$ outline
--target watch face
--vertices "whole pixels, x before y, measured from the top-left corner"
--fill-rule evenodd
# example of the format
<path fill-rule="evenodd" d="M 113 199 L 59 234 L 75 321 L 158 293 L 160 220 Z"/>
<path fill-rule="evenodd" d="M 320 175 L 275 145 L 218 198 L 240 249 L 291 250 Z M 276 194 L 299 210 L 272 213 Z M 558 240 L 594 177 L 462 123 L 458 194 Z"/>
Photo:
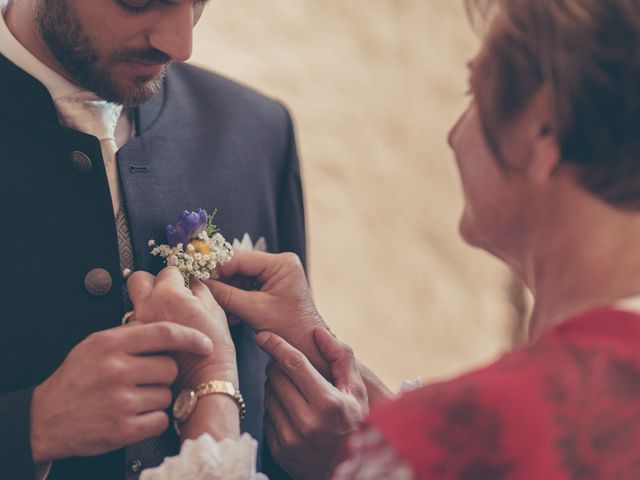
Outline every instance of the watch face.
<path fill-rule="evenodd" d="M 194 390 L 189 389 L 185 389 L 180 392 L 174 403 L 173 409 L 173 413 L 174 419 L 179 421 L 183 421 L 187 419 L 190 415 L 195 407 L 196 401 L 197 403 L 197 398 Z"/>

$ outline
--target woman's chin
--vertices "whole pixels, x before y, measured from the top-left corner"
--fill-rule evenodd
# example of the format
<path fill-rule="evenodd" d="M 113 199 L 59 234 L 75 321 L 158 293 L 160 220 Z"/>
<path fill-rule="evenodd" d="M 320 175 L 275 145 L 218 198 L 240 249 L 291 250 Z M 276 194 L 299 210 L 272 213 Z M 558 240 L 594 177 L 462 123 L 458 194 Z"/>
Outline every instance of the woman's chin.
<path fill-rule="evenodd" d="M 471 246 L 476 247 L 482 248 L 482 243 L 479 239 L 479 235 L 477 234 L 477 230 L 474 226 L 473 221 L 464 213 L 459 223 L 458 230 L 460 235 L 464 242 Z"/>

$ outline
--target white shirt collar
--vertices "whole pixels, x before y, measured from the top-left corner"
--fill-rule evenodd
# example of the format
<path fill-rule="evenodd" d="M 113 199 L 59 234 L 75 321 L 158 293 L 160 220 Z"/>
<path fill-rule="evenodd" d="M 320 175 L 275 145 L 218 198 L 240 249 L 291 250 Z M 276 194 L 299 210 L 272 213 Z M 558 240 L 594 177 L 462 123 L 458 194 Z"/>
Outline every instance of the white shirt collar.
<path fill-rule="evenodd" d="M 0 16 L 0 53 L 17 66 L 42 83 L 48 90 L 53 100 L 85 90 L 84 89 L 68 80 L 50 68 L 39 60 L 16 39 L 7 26 L 4 17 L 5 13 L 11 6 L 12 0 L 0 0 L 0 9 L 2 13 Z"/>
<path fill-rule="evenodd" d="M 0 53 L 21 69 L 39 81 L 46 87 L 54 102 L 63 97 L 76 95 L 81 92 L 87 92 L 87 90 L 71 82 L 40 61 L 17 40 L 8 28 L 4 19 L 5 14 L 11 6 L 13 0 L 0 0 Z M 116 141 L 119 148 L 132 139 L 135 134 L 131 117 L 130 109 L 122 110 L 116 129 Z"/>

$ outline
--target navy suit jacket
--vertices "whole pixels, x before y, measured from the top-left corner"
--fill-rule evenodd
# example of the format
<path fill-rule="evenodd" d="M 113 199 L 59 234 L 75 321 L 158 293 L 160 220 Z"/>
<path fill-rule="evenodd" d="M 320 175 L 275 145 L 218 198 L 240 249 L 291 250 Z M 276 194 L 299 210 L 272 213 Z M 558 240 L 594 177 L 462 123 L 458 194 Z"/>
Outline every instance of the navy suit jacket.
<path fill-rule="evenodd" d="M 124 311 L 116 232 L 110 195 L 98 139 L 60 125 L 51 98 L 43 85 L 0 55 L 0 267 L 0 479 L 30 479 L 34 476 L 29 437 L 29 413 L 32 390 L 60 365 L 69 351 L 92 332 L 117 326 Z M 137 137 L 118 151 L 117 162 L 135 255 L 136 267 L 156 274 L 163 265 L 149 254 L 148 239 L 164 240 L 164 226 L 175 222 L 182 209 L 219 209 L 216 221 L 228 241 L 249 233 L 254 241 L 264 236 L 269 251 L 295 251 L 305 259 L 305 234 L 301 182 L 292 122 L 284 106 L 224 78 L 189 65 L 177 63 L 170 67 L 164 87 L 155 97 L 135 110 Z M 262 439 L 263 391 L 267 358 L 255 345 L 253 333 L 243 324 L 232 329 L 238 355 L 240 383 L 249 411 L 241 427 L 257 439 Z M 49 479 L 124 479 L 123 450 L 96 457 L 72 458 L 55 462 Z M 114 285 L 105 296 L 91 296 L 84 287 L 85 274 L 95 267 L 109 271 Z M 75 171 L 70 155 L 76 150 L 88 155 L 94 168 L 89 172 Z"/>

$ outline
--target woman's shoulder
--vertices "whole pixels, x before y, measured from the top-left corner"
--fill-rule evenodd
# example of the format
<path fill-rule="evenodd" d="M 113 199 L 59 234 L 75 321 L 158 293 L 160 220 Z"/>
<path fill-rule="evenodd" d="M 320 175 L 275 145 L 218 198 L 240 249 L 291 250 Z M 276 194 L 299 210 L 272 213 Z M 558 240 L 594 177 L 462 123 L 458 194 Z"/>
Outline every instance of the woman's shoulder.
<path fill-rule="evenodd" d="M 462 478 L 466 472 L 480 475 L 472 478 L 562 478 L 589 468 L 601 473 L 593 478 L 613 478 L 611 469 L 618 463 L 624 472 L 640 459 L 640 449 L 633 441 L 620 447 L 620 438 L 636 438 L 640 433 L 640 415 L 637 408 L 640 402 L 640 316 L 611 309 L 603 309 L 575 317 L 543 335 L 535 344 L 521 347 L 485 367 L 445 382 L 430 385 L 410 392 L 373 410 L 368 424 L 378 428 L 404 459 L 412 459 L 414 470 L 430 475 L 440 468 L 447 472 L 437 478 Z"/>

